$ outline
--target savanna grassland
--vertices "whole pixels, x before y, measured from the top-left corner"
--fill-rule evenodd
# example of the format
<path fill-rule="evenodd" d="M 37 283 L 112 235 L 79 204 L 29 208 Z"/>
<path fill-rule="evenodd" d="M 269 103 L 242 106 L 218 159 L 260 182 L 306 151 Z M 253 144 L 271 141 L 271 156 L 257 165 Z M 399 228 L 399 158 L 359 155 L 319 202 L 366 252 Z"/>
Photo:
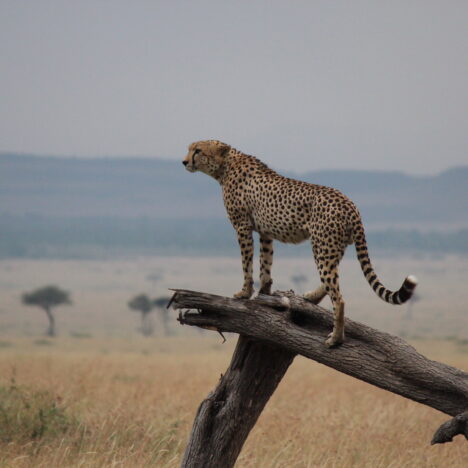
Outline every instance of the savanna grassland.
<path fill-rule="evenodd" d="M 164 338 L 157 310 L 153 314 L 156 335 L 144 338 L 139 335 L 139 317 L 126 306 L 128 299 L 141 291 L 156 296 L 163 295 L 172 285 L 229 295 L 240 284 L 238 259 L 169 259 L 105 262 L 71 261 L 3 261 L 0 269 L 0 467 L 177 467 L 198 405 L 214 386 L 229 362 L 237 338 L 230 334 L 225 345 L 217 334 L 179 326 L 173 316 L 170 328 L 172 335 Z M 452 444 L 429 446 L 433 431 L 449 416 L 376 388 L 298 356 L 274 394 L 249 437 L 236 465 L 249 468 L 304 467 L 465 467 L 468 463 L 468 445 L 459 435 Z M 344 260 L 342 279 L 349 316 L 384 330 L 405 336 L 423 355 L 468 370 L 468 347 L 466 317 L 468 267 L 464 258 L 376 259 L 376 268 L 385 283 L 394 288 L 410 272 L 420 279 L 420 299 L 412 307 L 392 308 L 376 298 L 351 259 Z M 45 284 L 57 284 L 71 292 L 73 305 L 56 310 L 58 338 L 44 338 L 45 316 L 41 311 L 21 305 L 20 293 Z M 277 288 L 295 287 L 290 278 L 293 273 L 301 272 L 315 278 L 310 259 L 279 260 L 275 267 Z M 161 274 L 157 283 L 147 278 L 153 271 Z"/>
<path fill-rule="evenodd" d="M 121 340 L 77 338 L 32 341 L 26 338 L 3 342 L 0 357 L 0 467 L 177 467 L 197 406 L 215 384 L 228 363 L 236 337 L 230 336 L 227 344 L 221 345 L 219 337 L 208 334 L 200 337 L 178 338 Z M 460 436 L 451 444 L 430 447 L 429 442 L 434 430 L 449 417 L 434 410 L 378 389 L 303 358 L 297 358 L 269 403 L 243 449 L 237 467 L 465 467 L 468 455 L 466 443 Z M 459 342 L 420 341 L 415 346 L 429 356 L 462 368 L 468 368 L 468 344 Z"/>

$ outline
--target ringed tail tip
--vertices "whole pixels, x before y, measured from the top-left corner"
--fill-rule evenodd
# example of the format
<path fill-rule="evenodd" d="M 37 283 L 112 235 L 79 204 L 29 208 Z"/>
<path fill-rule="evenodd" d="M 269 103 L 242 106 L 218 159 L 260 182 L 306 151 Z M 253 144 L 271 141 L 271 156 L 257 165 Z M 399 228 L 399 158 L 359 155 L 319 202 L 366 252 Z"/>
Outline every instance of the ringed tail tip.
<path fill-rule="evenodd" d="M 393 303 L 398 304 L 402 304 L 409 300 L 413 294 L 415 288 L 416 288 L 418 281 L 414 275 L 409 275 L 411 276 L 406 277 L 400 289 L 394 294 L 394 298 Z"/>
<path fill-rule="evenodd" d="M 372 272 L 372 276 L 368 277 L 368 281 L 372 288 L 377 294 L 378 296 L 386 302 L 391 304 L 400 305 L 405 303 L 411 298 L 418 283 L 418 281 L 416 277 L 412 275 L 406 277 L 401 286 L 397 291 L 391 291 L 385 288 L 380 282 L 377 277 L 375 273 Z"/>
<path fill-rule="evenodd" d="M 411 284 L 412 285 L 412 289 L 417 286 L 418 282 L 418 281 L 417 277 L 413 275 L 409 275 L 405 280 L 405 282 L 407 282 Z"/>

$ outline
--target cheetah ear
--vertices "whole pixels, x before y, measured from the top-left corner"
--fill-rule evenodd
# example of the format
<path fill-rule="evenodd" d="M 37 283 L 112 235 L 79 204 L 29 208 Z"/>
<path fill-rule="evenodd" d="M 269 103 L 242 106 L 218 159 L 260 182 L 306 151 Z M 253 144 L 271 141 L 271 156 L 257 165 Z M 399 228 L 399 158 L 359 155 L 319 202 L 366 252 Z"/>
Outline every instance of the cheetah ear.
<path fill-rule="evenodd" d="M 216 156 L 225 157 L 225 156 L 231 148 L 231 146 L 227 144 L 219 142 L 215 147 L 213 152 Z"/>

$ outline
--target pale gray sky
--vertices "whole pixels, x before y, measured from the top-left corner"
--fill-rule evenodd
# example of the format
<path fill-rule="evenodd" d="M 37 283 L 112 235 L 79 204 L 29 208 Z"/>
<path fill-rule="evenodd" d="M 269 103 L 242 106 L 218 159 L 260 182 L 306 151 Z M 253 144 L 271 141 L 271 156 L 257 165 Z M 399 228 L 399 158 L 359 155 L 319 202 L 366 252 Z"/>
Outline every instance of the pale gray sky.
<path fill-rule="evenodd" d="M 117 155 L 142 155 L 181 159 L 190 141 L 211 138 L 221 139 L 275 167 L 302 171 L 328 168 L 393 169 L 422 174 L 433 173 L 453 165 L 468 164 L 468 4 L 467 0 L 321 1 L 104 1 L 0 0 L 0 151 L 9 151 L 88 156 Z"/>

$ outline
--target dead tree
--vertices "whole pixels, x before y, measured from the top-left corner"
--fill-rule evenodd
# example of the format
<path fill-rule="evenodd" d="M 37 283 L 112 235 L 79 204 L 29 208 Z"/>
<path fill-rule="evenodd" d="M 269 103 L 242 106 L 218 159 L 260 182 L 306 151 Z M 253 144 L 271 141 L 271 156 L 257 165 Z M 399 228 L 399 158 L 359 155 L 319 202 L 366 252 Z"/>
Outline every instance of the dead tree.
<path fill-rule="evenodd" d="M 341 346 L 331 350 L 323 343 L 334 323 L 330 312 L 299 297 L 290 292 L 276 293 L 272 296 L 261 296 L 252 300 L 243 300 L 184 290 L 175 290 L 171 303 L 179 311 L 179 323 L 225 332 L 234 332 L 240 335 L 230 366 L 216 387 L 200 405 L 181 466 L 185 468 L 233 467 L 250 431 L 296 355 L 302 355 L 376 386 L 439 410 L 453 417 L 436 431 L 431 444 L 448 442 L 459 433 L 468 438 L 468 374 L 456 368 L 425 358 L 402 339 L 374 329 L 346 318 L 346 342 Z"/>

